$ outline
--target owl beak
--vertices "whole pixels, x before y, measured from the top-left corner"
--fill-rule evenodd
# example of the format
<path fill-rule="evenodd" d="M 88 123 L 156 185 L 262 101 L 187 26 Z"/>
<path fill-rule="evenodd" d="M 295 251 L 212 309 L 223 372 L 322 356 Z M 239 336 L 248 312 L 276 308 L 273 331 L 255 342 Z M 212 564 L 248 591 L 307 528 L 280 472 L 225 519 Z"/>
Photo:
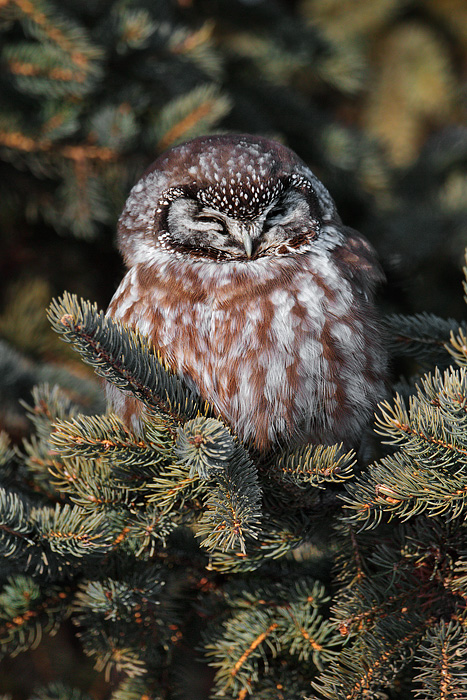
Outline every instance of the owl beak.
<path fill-rule="evenodd" d="M 250 258 L 252 253 L 253 245 L 252 239 L 248 231 L 245 229 L 243 232 L 243 244 L 248 258 Z"/>

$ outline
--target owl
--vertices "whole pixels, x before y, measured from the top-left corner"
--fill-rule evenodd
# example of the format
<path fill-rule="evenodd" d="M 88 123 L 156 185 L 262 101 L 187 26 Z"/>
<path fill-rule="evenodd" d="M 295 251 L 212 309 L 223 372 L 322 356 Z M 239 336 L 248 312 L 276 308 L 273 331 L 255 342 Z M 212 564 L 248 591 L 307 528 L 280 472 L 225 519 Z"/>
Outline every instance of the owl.
<path fill-rule="evenodd" d="M 119 246 L 128 269 L 109 306 L 108 315 L 134 327 L 149 338 L 174 371 L 207 400 L 246 445 L 262 454 L 283 446 L 295 447 L 307 442 L 357 447 L 379 399 L 384 394 L 386 358 L 373 298 L 375 287 L 383 275 L 368 241 L 341 222 L 331 196 L 321 182 L 293 151 L 281 144 L 256 136 L 231 134 L 200 137 L 173 148 L 159 157 L 132 189 L 119 220 L 118 233 Z M 110 404 L 127 425 L 140 432 L 141 403 L 110 385 L 106 386 Z"/>

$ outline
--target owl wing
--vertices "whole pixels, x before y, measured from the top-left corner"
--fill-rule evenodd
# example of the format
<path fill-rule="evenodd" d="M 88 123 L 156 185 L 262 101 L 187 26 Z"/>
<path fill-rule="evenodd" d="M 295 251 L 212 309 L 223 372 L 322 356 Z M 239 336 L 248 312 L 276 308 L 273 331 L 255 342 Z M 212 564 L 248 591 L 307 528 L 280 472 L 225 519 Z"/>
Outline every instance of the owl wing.
<path fill-rule="evenodd" d="M 343 276 L 351 279 L 352 283 L 363 293 L 371 296 L 377 286 L 385 281 L 385 275 L 382 268 L 377 260 L 375 251 L 368 241 L 356 231 L 348 227 L 342 228 L 347 237 L 345 243 L 334 251 L 334 258 Z"/>

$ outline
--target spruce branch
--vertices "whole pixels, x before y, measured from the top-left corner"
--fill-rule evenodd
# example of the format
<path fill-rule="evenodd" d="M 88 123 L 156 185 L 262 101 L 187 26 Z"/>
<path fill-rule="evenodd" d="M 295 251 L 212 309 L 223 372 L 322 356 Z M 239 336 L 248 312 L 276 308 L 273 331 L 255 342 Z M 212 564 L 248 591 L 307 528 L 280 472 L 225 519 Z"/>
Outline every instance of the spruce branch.
<path fill-rule="evenodd" d="M 112 539 L 112 535 L 105 514 L 99 514 L 92 518 L 82 509 L 77 506 L 71 507 L 67 504 L 63 506 L 57 504 L 55 508 L 32 508 L 31 513 L 31 520 L 37 529 L 39 541 L 44 545 L 43 557 L 44 565 L 49 565 L 46 549 L 55 554 L 62 564 L 66 562 L 70 563 L 77 559 L 90 554 L 101 555 L 109 550 Z"/>
<path fill-rule="evenodd" d="M 80 584 L 79 589 L 75 597 L 74 608 L 81 625 L 87 627 L 95 623 L 96 617 L 113 622 L 121 621 L 126 618 L 133 623 L 153 622 L 151 612 L 161 605 L 161 592 L 165 584 L 161 574 L 161 570 L 154 566 L 149 566 L 144 576 L 132 576 L 133 580 L 123 581 L 107 578 L 100 581 L 87 581 Z"/>
<path fill-rule="evenodd" d="M 127 540 L 136 558 L 152 558 L 161 547 L 167 547 L 167 540 L 170 534 L 176 530 L 179 526 L 179 522 L 169 514 L 159 509 L 150 503 L 144 509 L 139 509 L 134 512 L 131 523 L 128 527 Z"/>
<path fill-rule="evenodd" d="M 459 322 L 452 318 L 443 319 L 435 315 L 424 312 L 410 316 L 393 314 L 384 318 L 383 322 L 387 332 L 389 351 L 396 356 L 407 356 L 415 358 L 418 363 L 425 366 L 436 366 L 445 367 L 452 363 L 448 345 L 449 340 L 455 332 L 459 331 Z M 467 328 L 466 324 L 461 324 L 462 332 Z"/>
<path fill-rule="evenodd" d="M 158 693 L 155 687 L 155 682 L 145 677 L 135 677 L 133 678 L 125 678 L 114 691 L 111 696 L 111 700 L 141 700 L 144 698 L 151 698 L 151 700 L 162 700 L 163 695 Z"/>
<path fill-rule="evenodd" d="M 465 643 L 465 629 L 462 623 L 453 620 L 449 622 L 441 621 L 432 627 L 416 652 L 415 667 L 418 671 L 414 679 L 415 688 L 414 695 L 423 700 L 454 700 L 467 697 L 467 651 Z"/>
<path fill-rule="evenodd" d="M 62 159 L 76 165 L 81 164 L 85 161 L 101 163 L 108 163 L 116 160 L 117 154 L 113 149 L 85 144 L 66 144 L 57 149 L 55 143 L 52 139 L 44 138 L 36 139 L 32 136 L 24 131 L 19 131 L 18 128 L 9 128 L 8 126 L 0 129 L 0 146 L 13 151 L 17 151 L 19 155 L 42 154 L 53 163 Z M 30 167 L 33 168 L 33 163 L 30 163 Z"/>
<path fill-rule="evenodd" d="M 92 700 L 91 695 L 75 687 L 69 685 L 60 681 L 56 681 L 35 689 L 34 694 L 31 698 L 31 700 Z"/>
<path fill-rule="evenodd" d="M 401 672 L 411 659 L 414 647 L 418 645 L 434 619 L 417 619 L 413 615 L 410 622 L 404 620 L 399 622 L 393 618 L 389 621 L 382 621 L 374 632 L 360 637 L 361 643 L 343 651 L 338 661 L 333 663 L 316 681 L 312 681 L 311 685 L 319 694 L 306 700 L 318 700 L 318 698 L 327 698 L 331 700 L 363 700 L 363 698 L 377 698 L 383 689 L 391 688 L 397 675 Z"/>
<path fill-rule="evenodd" d="M 207 479 L 217 471 L 223 469 L 232 457 L 235 450 L 234 440 L 230 432 L 221 421 L 210 418 L 198 417 L 188 422 L 179 429 L 174 451 L 180 465 L 186 465 L 189 469 L 189 478 L 196 474 L 203 479 Z"/>
<path fill-rule="evenodd" d="M 192 509 L 198 512 L 201 508 L 201 498 L 206 493 L 209 482 L 197 476 L 190 476 L 190 467 L 186 464 L 175 462 L 163 468 L 150 484 L 147 497 L 148 503 L 152 503 L 166 513 L 176 513 L 180 514 Z"/>
<path fill-rule="evenodd" d="M 214 81 L 218 83 L 223 73 L 223 60 L 219 52 L 218 53 L 214 35 L 215 29 L 215 23 L 210 16 L 199 28 L 185 27 L 174 28 L 168 39 L 168 45 L 170 50 L 173 54 L 185 57 L 192 62 Z"/>
<path fill-rule="evenodd" d="M 274 477 L 280 474 L 283 480 L 302 488 L 309 486 L 320 487 L 327 483 L 340 483 L 354 477 L 353 468 L 356 462 L 356 454 L 352 451 L 344 453 L 342 443 L 331 446 L 317 445 L 305 445 L 293 451 L 286 451 L 280 454 L 274 466 Z"/>
<path fill-rule="evenodd" d="M 6 486 L 10 486 L 16 475 L 16 450 L 11 446 L 10 437 L 6 432 L 0 431 L 0 484 Z"/>
<path fill-rule="evenodd" d="M 200 544 L 210 551 L 219 550 L 224 551 L 239 548 L 242 553 L 246 553 L 246 539 L 258 537 L 261 515 L 261 492 L 256 468 L 245 449 L 239 445 L 222 422 L 211 418 L 197 417 L 179 428 L 175 449 L 177 462 L 162 470 L 153 482 L 149 500 L 167 513 L 181 510 L 189 500 L 202 517 L 196 523 L 197 536 L 204 538 Z"/>
<path fill-rule="evenodd" d="M 58 452 L 52 445 L 50 439 L 50 434 L 55 420 L 72 419 L 77 415 L 78 409 L 58 386 L 51 387 L 47 384 L 43 384 L 32 388 L 33 404 L 23 403 L 29 417 L 34 427 L 34 431 L 31 436 L 24 440 L 19 455 L 27 470 L 29 479 L 34 483 L 35 487 L 52 499 L 57 501 L 58 495 L 50 479 L 50 471 L 63 469 L 63 463 Z"/>
<path fill-rule="evenodd" d="M 146 443 L 155 447 L 160 454 L 164 454 L 167 458 L 173 454 L 175 436 L 171 418 L 166 416 L 158 410 L 145 405 L 143 408 L 141 419 L 142 428 L 142 434 Z"/>
<path fill-rule="evenodd" d="M 451 589 L 460 595 L 465 599 L 467 596 L 466 589 L 467 591 L 467 552 L 462 543 L 459 543 L 459 555 L 455 567 L 455 572 L 449 583 Z"/>
<path fill-rule="evenodd" d="M 160 442 L 152 443 L 141 439 L 131 432 L 127 428 L 115 414 L 111 414 L 104 416 L 87 416 L 81 415 L 66 421 L 56 420 L 50 438 L 51 443 L 65 460 L 78 457 L 84 460 L 100 458 L 110 462 L 114 466 L 139 470 L 146 466 L 150 474 L 161 462 L 165 462 L 171 456 L 166 449 L 160 449 Z"/>
<path fill-rule="evenodd" d="M 260 538 L 261 508 L 261 492 L 256 468 L 243 447 L 237 445 L 233 449 L 228 461 L 222 470 L 218 470 L 214 477 L 214 484 L 209 491 L 202 517 L 198 524 L 197 536 L 204 538 L 200 544 L 211 552 L 217 549 L 222 551 L 238 549 L 245 555 L 247 551 L 247 540 Z"/>
<path fill-rule="evenodd" d="M 365 561 L 365 568 L 358 577 L 350 578 L 337 594 L 332 615 L 346 641 L 346 648 L 336 660 L 334 668 L 330 666 L 319 679 L 320 697 L 338 698 L 353 697 L 357 698 L 374 697 L 381 690 L 394 687 L 397 677 L 407 663 L 413 666 L 413 659 L 425 658 L 430 666 L 429 677 L 437 675 L 436 664 L 429 663 L 426 654 L 420 652 L 426 638 L 439 637 L 437 632 L 440 622 L 459 619 L 465 603 L 452 584 L 455 577 L 459 549 L 463 547 L 464 527 L 456 522 L 447 526 L 444 518 L 421 518 L 397 527 L 384 526 L 372 537 L 368 532 L 353 537 L 359 540 L 359 557 Z M 342 548 L 347 546 L 343 541 Z"/>
<path fill-rule="evenodd" d="M 335 660 L 342 646 L 342 638 L 334 624 L 323 617 L 322 610 L 330 599 L 321 583 L 303 576 L 288 593 L 288 603 L 279 608 L 278 613 L 284 619 L 281 623 L 281 643 L 283 648 L 288 650 L 289 654 L 298 656 L 299 661 L 312 662 L 319 671 L 328 663 Z"/>
<path fill-rule="evenodd" d="M 5 47 L 5 56 L 6 66 L 20 89 L 26 92 L 46 93 L 48 97 L 57 98 L 72 95 L 82 95 L 88 92 L 97 71 L 97 65 L 89 64 L 87 69 L 74 63 L 71 57 L 65 54 L 60 47 L 52 44 L 38 44 L 30 42 L 23 42 Z M 89 70 L 90 66 L 94 70 Z"/>
<path fill-rule="evenodd" d="M 42 441 L 49 441 L 51 429 L 55 421 L 69 419 L 73 419 L 77 414 L 79 409 L 70 399 L 64 391 L 57 385 L 51 387 L 47 382 L 33 387 L 32 392 L 33 403 L 22 402 L 27 411 L 27 414 L 34 426 L 35 435 Z"/>
<path fill-rule="evenodd" d="M 76 23 L 55 13 L 50 3 L 45 0 L 13 0 L 12 18 L 18 19 L 22 24 L 27 34 L 41 41 L 41 46 L 53 45 L 62 52 L 62 56 L 67 58 L 81 71 L 91 72 L 96 69 L 94 61 L 102 55 L 102 51 L 90 42 L 83 28 Z"/>
<path fill-rule="evenodd" d="M 70 615 L 72 598 L 74 591 L 73 587 L 39 584 L 31 577 L 19 574 L 9 577 L 0 592 L 0 647 L 3 653 L 14 656 L 18 653 L 37 646 L 44 634 L 54 634 L 63 620 Z"/>
<path fill-rule="evenodd" d="M 291 672 L 299 662 L 311 663 L 320 670 L 325 663 L 334 659 L 342 644 L 338 630 L 321 614 L 329 599 L 322 584 L 309 576 L 304 576 L 286 585 L 284 581 L 271 583 L 259 577 L 253 586 L 244 581 L 241 589 L 239 582 L 232 582 L 232 590 L 228 590 L 227 601 L 230 611 L 230 616 L 220 629 L 208 629 L 205 634 L 207 657 L 212 659 L 210 664 L 218 669 L 215 680 L 216 690 L 215 697 L 221 697 L 228 692 L 230 697 L 248 696 L 259 697 L 266 677 L 276 678 L 285 667 Z"/>
<path fill-rule="evenodd" d="M 378 544 L 367 536 L 359 549 L 366 555 L 366 571 L 350 580 L 342 587 L 334 604 L 333 616 L 343 636 L 349 639 L 357 637 L 356 642 L 368 632 L 373 634 L 381 622 L 386 620 L 388 625 L 405 622 L 413 615 L 431 615 L 441 617 L 452 612 L 457 605 L 455 596 L 445 590 L 442 581 L 451 578 L 455 563 L 449 558 L 441 527 L 438 532 L 433 518 L 428 524 L 418 521 L 412 526 L 388 530 L 382 527 L 378 533 Z M 433 555 L 437 544 L 439 548 L 440 561 Z M 430 535 L 429 546 L 422 540 Z"/>
<path fill-rule="evenodd" d="M 104 513 L 114 527 L 118 529 L 120 521 L 127 515 L 129 510 L 133 510 L 133 504 L 138 498 L 138 484 L 133 490 L 118 480 L 110 463 L 102 459 L 91 459 L 69 458 L 50 466 L 51 482 L 59 494 L 66 494 L 70 501 L 76 505 L 90 517 Z"/>
<path fill-rule="evenodd" d="M 357 533 L 353 526 L 341 519 L 336 525 L 334 529 L 334 541 L 337 549 L 337 553 L 335 557 L 335 563 L 336 579 L 339 583 L 342 590 L 357 583 L 367 576 L 369 564 L 365 555 L 366 550 L 371 547 L 374 541 L 374 532 L 365 531 Z"/>
<path fill-rule="evenodd" d="M 355 483 L 347 486 L 348 495 L 342 496 L 347 508 L 355 512 L 348 518 L 359 522 L 366 528 L 375 526 L 381 522 L 384 514 L 406 520 L 425 512 L 431 516 L 442 514 L 449 519 L 453 519 L 463 517 L 467 503 L 467 489 L 462 475 L 451 475 L 443 470 L 443 464 L 439 470 L 433 467 L 425 468 L 416 459 L 407 454 L 397 453 L 391 457 L 385 458 L 373 465 L 369 473 L 360 477 Z"/>
<path fill-rule="evenodd" d="M 462 283 L 464 295 L 464 302 L 467 303 L 467 248 L 465 248 L 464 253 L 464 261 L 463 272 L 464 278 Z"/>
<path fill-rule="evenodd" d="M 210 407 L 190 390 L 167 366 L 147 339 L 136 330 L 128 328 L 98 311 L 97 305 L 78 299 L 75 295 L 65 294 L 61 300 L 54 300 L 48 310 L 48 316 L 54 329 L 79 352 L 84 362 L 90 364 L 98 375 L 115 384 L 119 389 L 130 392 L 150 408 L 159 410 L 178 421 L 193 418 L 199 414 L 209 415 Z"/>
<path fill-rule="evenodd" d="M 445 345 L 448 351 L 458 365 L 465 368 L 467 365 L 467 336 L 465 331 L 463 328 L 459 328 L 457 334 L 453 331 L 451 332 L 450 339 L 450 344 Z"/>
<path fill-rule="evenodd" d="M 80 627 L 79 635 L 87 654 L 96 657 L 96 669 L 105 670 L 107 675 L 113 668 L 132 678 L 146 675 L 146 667 L 160 667 L 165 649 L 170 643 L 176 617 L 173 610 L 164 610 L 164 588 L 166 583 L 163 569 L 153 564 L 148 564 L 144 569 L 140 568 L 117 579 L 106 577 L 96 580 L 83 581 L 80 585 L 75 600 L 73 621 Z"/>
<path fill-rule="evenodd" d="M 251 540 L 248 544 L 247 556 L 237 551 L 223 551 L 219 548 L 211 550 L 209 568 L 224 573 L 242 573 L 254 571 L 266 561 L 282 558 L 304 543 L 307 533 L 305 522 L 299 522 L 292 518 L 288 519 L 284 517 L 279 518 L 268 510 L 267 517 L 262 518 L 261 530 L 256 539 Z M 308 526 L 310 520 L 306 518 Z"/>
<path fill-rule="evenodd" d="M 10 438 L 6 432 L 2 431 L 0 433 L 0 464 L 2 467 L 8 463 L 13 457 L 15 453 L 13 448 L 11 447 Z"/>
<path fill-rule="evenodd" d="M 399 451 L 370 466 L 368 471 L 346 486 L 349 495 L 343 497 L 347 508 L 354 510 L 353 518 L 371 526 L 379 523 L 384 512 L 405 519 L 424 512 L 433 515 L 444 514 L 450 519 L 462 517 L 467 505 L 467 369 L 448 368 L 443 374 L 437 368 L 433 374 L 425 375 L 416 389 L 416 394 L 410 397 L 408 408 L 403 398 L 397 394 L 392 404 L 383 402 L 376 420 L 377 432 L 385 438 L 387 443 L 399 446 Z"/>
<path fill-rule="evenodd" d="M 104 672 L 104 676 L 107 682 L 108 682 L 113 672 L 126 675 L 131 678 L 147 675 L 147 669 L 144 661 L 141 657 L 141 649 L 139 643 L 132 646 L 124 643 L 120 634 L 111 635 L 101 629 L 88 630 L 77 632 L 82 644 L 84 652 L 87 656 L 95 657 L 95 664 L 94 668 L 99 672 Z"/>
<path fill-rule="evenodd" d="M 199 85 L 186 94 L 173 100 L 160 110 L 155 128 L 158 140 L 157 145 L 161 152 L 183 140 L 204 134 L 226 115 L 231 110 L 231 103 L 227 96 L 223 95 L 215 84 Z"/>
<path fill-rule="evenodd" d="M 205 645 L 207 659 L 212 658 L 210 665 L 217 669 L 215 682 L 217 687 L 214 697 L 224 697 L 227 693 L 232 697 L 237 697 L 243 690 L 245 698 L 251 691 L 251 686 L 260 679 L 262 665 L 267 663 L 267 655 L 277 656 L 280 650 L 280 645 L 276 631 L 279 625 L 268 610 L 254 609 L 240 612 L 224 624 L 221 637 Z"/>
<path fill-rule="evenodd" d="M 29 503 L 19 495 L 3 488 L 0 488 L 0 551 L 2 556 L 14 558 L 18 556 L 19 552 L 23 552 L 29 545 L 33 545 L 34 541 L 34 529 L 29 517 Z"/>

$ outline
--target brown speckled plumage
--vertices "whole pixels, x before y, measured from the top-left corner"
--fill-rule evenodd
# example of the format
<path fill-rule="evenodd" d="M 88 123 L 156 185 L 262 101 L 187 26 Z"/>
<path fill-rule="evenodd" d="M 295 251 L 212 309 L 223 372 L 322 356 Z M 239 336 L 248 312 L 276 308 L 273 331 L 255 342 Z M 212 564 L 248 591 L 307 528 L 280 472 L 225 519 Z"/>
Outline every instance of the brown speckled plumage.
<path fill-rule="evenodd" d="M 119 222 L 119 244 L 129 269 L 109 307 L 108 314 L 141 329 L 152 341 L 173 368 L 187 379 L 219 412 L 243 440 L 263 452 L 279 444 L 344 442 L 347 446 L 356 446 L 384 389 L 386 360 L 373 303 L 373 289 L 382 276 L 370 245 L 358 234 L 342 225 L 329 193 L 303 162 L 290 149 L 269 140 L 245 135 L 202 137 L 172 149 L 157 160 L 131 192 Z M 138 430 L 139 403 L 109 385 L 108 398 L 124 420 Z"/>

